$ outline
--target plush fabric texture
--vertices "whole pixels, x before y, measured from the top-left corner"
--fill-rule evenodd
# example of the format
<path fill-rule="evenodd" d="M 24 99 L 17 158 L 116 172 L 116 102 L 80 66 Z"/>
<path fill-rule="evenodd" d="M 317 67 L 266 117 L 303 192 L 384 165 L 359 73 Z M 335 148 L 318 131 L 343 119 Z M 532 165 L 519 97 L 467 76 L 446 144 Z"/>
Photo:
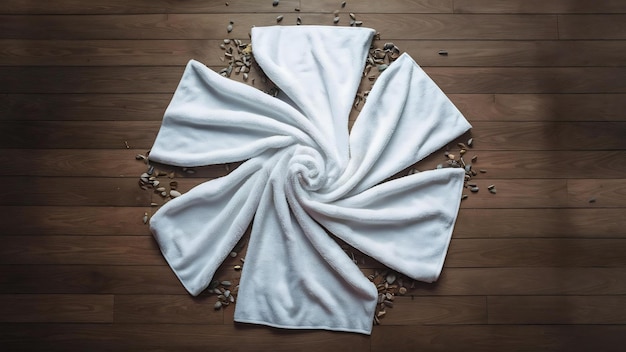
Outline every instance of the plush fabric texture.
<path fill-rule="evenodd" d="M 268 77 L 282 90 L 277 99 L 249 86 L 224 78 L 197 61 L 190 61 L 163 119 L 162 125 L 149 157 L 155 162 L 187 167 L 244 161 L 242 165 L 226 176 L 203 183 L 158 209 L 149 224 L 166 260 L 190 294 L 197 295 L 208 286 L 216 270 L 252 222 L 252 227 L 234 315 L 234 321 L 297 329 L 323 329 L 370 334 L 377 298 L 377 290 L 334 240 L 333 235 L 397 271 L 417 280 L 432 282 L 440 275 L 459 207 L 465 172 L 450 168 L 421 172 L 389 181 L 383 181 L 445 145 L 472 127 L 430 78 L 407 54 L 403 54 L 379 76 L 350 134 L 347 119 L 358 87 L 374 30 L 366 28 L 311 26 L 275 26 L 252 28 L 253 55 Z"/>

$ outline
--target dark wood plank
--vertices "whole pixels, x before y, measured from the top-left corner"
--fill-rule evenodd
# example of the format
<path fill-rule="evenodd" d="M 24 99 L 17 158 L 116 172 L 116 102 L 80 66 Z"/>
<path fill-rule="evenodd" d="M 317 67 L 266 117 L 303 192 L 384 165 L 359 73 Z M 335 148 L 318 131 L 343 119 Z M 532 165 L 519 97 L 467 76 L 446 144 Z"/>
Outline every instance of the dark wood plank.
<path fill-rule="evenodd" d="M 370 346 L 370 337 L 360 334 L 353 334 L 324 331 L 289 330 L 255 326 L 244 324 L 210 325 L 202 324 L 29 324 L 0 325 L 0 338 L 8 350 L 35 350 L 58 351 L 79 350 L 100 351 L 123 350 L 146 351 L 207 351 L 208 348 L 223 351 L 243 352 L 254 351 L 320 351 L 345 350 L 368 351 Z"/>
<path fill-rule="evenodd" d="M 146 211 L 150 211 L 149 206 L 152 193 L 139 188 L 136 179 L 97 178 L 47 177 L 2 177 L 0 181 L 7 189 L 1 201 L 0 205 L 53 205 L 76 206 L 146 206 Z"/>
<path fill-rule="evenodd" d="M 436 66 L 515 67 L 552 66 L 556 67 L 563 66 L 620 66 L 626 53 L 626 43 L 622 41 L 511 41 L 487 40 L 483 41 L 465 40 L 447 40 L 443 41 L 431 40 L 395 40 L 394 44 L 411 55 L 418 64 L 423 67 Z M 446 50 L 449 55 L 443 56 L 439 54 L 439 50 Z"/>
<path fill-rule="evenodd" d="M 568 180 L 567 189 L 568 187 L 568 202 L 573 206 L 582 206 L 586 203 L 598 207 L 613 206 L 626 207 L 626 179 L 599 180 Z"/>
<path fill-rule="evenodd" d="M 56 149 L 60 148 L 83 149 L 126 149 L 126 144 L 140 153 L 148 150 L 153 144 L 161 124 L 160 121 L 0 121 L 0 148 L 37 149 Z M 477 141 L 473 151 L 492 150 L 508 151 L 529 150 L 546 150 L 550 151 L 565 150 L 626 150 L 626 122 L 555 122 L 548 124 L 540 122 L 518 122 L 478 121 L 472 123 L 473 127 L 471 134 Z M 460 138 L 466 141 L 468 134 Z M 604 138 L 598 139 L 599 134 Z"/>
<path fill-rule="evenodd" d="M 437 283 L 417 283 L 415 288 L 410 291 L 407 297 L 414 296 L 514 295 L 626 295 L 626 271 L 619 267 L 577 267 L 526 267 L 504 268 L 458 268 L 446 267 Z M 82 265 L 0 265 L 0 293 L 51 293 L 84 294 L 128 294 L 187 295 L 186 291 L 168 266 Z M 236 273 L 229 267 L 222 267 L 215 276 L 221 279 L 236 280 Z"/>
<path fill-rule="evenodd" d="M 509 0 L 505 1 L 493 0 L 454 0 L 454 9 L 455 13 L 583 13 L 587 14 L 594 13 L 626 13 L 626 4 L 621 0 L 585 1 L 557 0 L 544 1 L 542 0 Z"/>
<path fill-rule="evenodd" d="M 52 265 L 56 264 L 109 265 L 167 265 L 159 250 L 157 243 L 151 236 L 99 236 L 95 237 L 75 236 L 2 236 L 4 244 L 0 250 L 4 258 L 0 259 L 0 264 L 41 264 Z"/>
<path fill-rule="evenodd" d="M 0 31 L 5 39 L 201 39 L 221 39 L 227 36 L 234 38 L 247 38 L 251 25 L 266 26 L 276 24 L 275 14 L 252 14 L 248 13 L 228 14 L 176 14 L 97 15 L 38 15 L 34 16 L 0 15 Z M 494 39 L 535 40 L 558 39 L 557 26 L 557 17 L 553 15 L 485 15 L 393 13 L 395 14 L 363 14 L 358 17 L 365 25 L 383 33 L 383 39 Z M 291 11 L 284 14 L 283 25 L 296 24 L 296 17 L 301 17 L 303 24 L 332 25 L 333 14 L 305 13 L 296 13 Z M 348 25 L 350 19 L 346 13 L 342 13 L 340 25 Z M 229 21 L 235 22 L 233 30 L 229 35 L 225 29 Z M 74 28 L 82 28 L 76 32 Z"/>
<path fill-rule="evenodd" d="M 613 351 L 622 351 L 623 336 L 626 331 L 626 326 L 600 326 L 590 325 L 570 326 L 548 325 L 518 325 L 504 326 L 490 325 L 456 326 L 440 325 L 442 326 L 423 326 L 418 329 L 411 326 L 381 326 L 374 330 L 371 340 L 373 352 L 400 351 L 491 351 L 495 352 L 508 351 L 563 351 L 584 352 L 592 350 Z"/>
<path fill-rule="evenodd" d="M 626 15 L 622 14 L 607 14 L 605 15 L 559 15 L 558 19 L 559 25 L 558 31 L 559 33 L 559 39 L 598 39 L 602 40 L 611 39 L 626 39 Z"/>
<path fill-rule="evenodd" d="M 626 93 L 626 82 L 620 78 L 626 75 L 626 67 L 579 67 L 539 68 L 497 67 L 493 68 L 459 67 L 428 67 L 424 69 L 444 92 L 449 94 L 460 93 L 466 94 L 517 93 Z M 3 84 L 0 88 L 0 93 L 168 93 L 173 93 L 183 72 L 183 67 L 42 67 L 25 67 L 0 67 L 0 75 L 5 78 Z"/>
<path fill-rule="evenodd" d="M 218 164 L 195 168 L 193 175 L 186 172 L 181 168 L 176 168 L 164 165 L 150 165 L 147 160 L 137 160 L 138 156 L 147 156 L 149 150 L 125 149 L 10 149 L 0 150 L 0 162 L 10 164 L 9 170 L 0 173 L 3 176 L 39 176 L 106 177 L 110 178 L 121 177 L 136 177 L 138 182 L 140 174 L 148 171 L 150 167 L 155 167 L 153 173 L 164 185 L 170 182 L 174 178 L 215 178 L 224 176 L 237 167 L 240 163 Z M 167 176 L 163 176 L 163 172 L 168 172 Z"/>
<path fill-rule="evenodd" d="M 73 294 L 1 294 L 0 299 L 0 322 L 5 323 L 9 322 L 14 323 L 108 323 L 113 322 L 113 295 Z"/>
<path fill-rule="evenodd" d="M 445 267 L 541 267 L 546 266 L 569 267 L 581 267 L 590 266 L 605 267 L 626 266 L 626 258 L 622 255 L 626 249 L 626 240 L 622 239 L 454 239 L 451 244 Z M 155 241 L 149 236 L 47 236 L 2 236 L 4 244 L 0 250 L 1 255 L 0 264 L 40 264 L 55 265 L 70 264 L 93 265 L 166 265 Z"/>
<path fill-rule="evenodd" d="M 141 220 L 146 209 L 145 205 L 141 207 L 104 207 L 72 206 L 68 207 L 58 206 L 0 206 L 0 212 L 3 216 L 3 230 L 0 236 L 9 235 L 49 235 L 110 236 L 114 235 L 149 236 L 150 232 L 148 227 Z"/>
<path fill-rule="evenodd" d="M 213 306 L 216 300 L 216 296 L 211 296 L 205 295 L 194 297 L 187 295 L 115 295 L 115 323 L 165 323 L 188 324 L 224 324 L 224 310 L 215 310 Z M 233 310 L 235 306 L 230 306 L 224 309 Z"/>
<path fill-rule="evenodd" d="M 626 108 L 626 94 L 453 94 L 448 94 L 451 100 L 471 122 L 482 121 L 626 121 L 623 112 Z M 0 120 L 81 120 L 85 121 L 104 120 L 108 121 L 119 120 L 129 121 L 144 120 L 160 121 L 173 93 L 173 91 L 167 93 L 145 94 L 0 94 Z"/>
<path fill-rule="evenodd" d="M 480 296 L 453 296 L 433 297 L 425 296 L 417 298 L 397 296 L 394 300 L 394 307 L 386 309 L 386 314 L 381 320 L 382 325 L 397 325 L 401 326 L 412 325 L 437 324 L 483 324 L 487 323 L 486 299 Z"/>
<path fill-rule="evenodd" d="M 626 164 L 616 162 L 623 154 L 623 150 L 611 151 L 515 151 L 513 155 L 510 151 L 484 150 L 469 150 L 468 160 L 475 155 L 479 158 L 473 165 L 474 168 L 488 171 L 475 176 L 475 179 L 490 179 L 507 178 L 511 179 L 530 178 L 619 178 L 626 174 Z M 2 149 L 0 153 L 0 163 L 5 166 L 0 170 L 0 176 L 41 176 L 106 177 L 137 177 L 149 167 L 142 162 L 134 159 L 136 155 L 146 153 L 135 149 Z M 194 177 L 213 178 L 223 176 L 228 173 L 223 165 L 214 165 L 196 169 Z M 439 150 L 416 165 L 419 170 L 435 169 L 438 164 L 445 163 L 444 152 Z M 475 139 L 477 149 L 481 141 Z M 563 175 L 563 170 L 568 170 L 568 175 Z M 231 164 L 230 169 L 234 169 L 236 164 Z M 185 173 L 177 173 L 178 178 Z"/>
<path fill-rule="evenodd" d="M 626 258 L 623 254 L 626 250 L 626 240 L 622 239 L 492 239 L 452 239 L 445 265 L 447 267 L 523 267 L 527 266 L 540 267 L 613 267 L 617 266 L 621 267 L 626 265 Z"/>
<path fill-rule="evenodd" d="M 6 122 L 2 121 L 0 125 L 0 136 L 3 140 L 0 145 L 5 148 L 24 148 L 35 149 L 54 148 L 85 149 L 102 148 L 113 149 L 117 148 L 126 149 L 126 143 L 137 152 L 142 153 L 149 149 L 153 143 L 161 123 L 157 121 L 99 121 L 95 122 L 81 121 L 14 121 Z"/>
<path fill-rule="evenodd" d="M 248 12 L 276 12 L 291 11 L 300 4 L 298 0 L 282 0 L 279 7 L 271 7 L 271 3 L 254 0 L 217 1 L 195 0 L 175 1 L 167 0 L 135 0 L 131 2 L 120 0 L 103 0 L 99 1 L 89 0 L 56 0 L 54 6 L 36 1 L 7 0 L 0 3 L 0 13 L 5 14 L 74 14 L 78 15 L 93 14 L 130 14 L 137 13 L 142 14 L 153 13 L 157 14 L 164 13 L 225 13 Z"/>
<path fill-rule="evenodd" d="M 621 67 L 607 68 L 474 68 L 453 67 L 449 68 L 435 67 L 428 67 L 424 70 L 442 89 L 446 93 L 503 93 L 507 94 L 522 93 L 621 93 L 626 92 L 626 83 L 620 78 L 626 75 L 626 69 Z M 580 77 L 586 77 L 582 81 Z"/>
<path fill-rule="evenodd" d="M 107 265 L 103 266 L 83 265 L 0 265 L 0 293 L 51 293 L 94 294 L 173 294 L 184 295 L 188 293 L 170 268 L 166 265 L 154 266 L 139 266 Z M 221 269 L 216 276 L 231 278 L 232 271 L 228 269 L 228 274 Z"/>
<path fill-rule="evenodd" d="M 471 163 L 474 169 L 486 171 L 475 176 L 473 180 L 485 180 L 496 178 L 518 179 L 523 178 L 619 178 L 626 174 L 626 166 L 616 162 L 623 156 L 624 150 L 610 151 L 514 151 L 484 150 L 470 149 L 467 155 L 464 159 L 467 163 Z M 445 151 L 438 151 L 416 164 L 417 169 L 422 171 L 435 168 L 440 164 L 445 165 Z M 481 144 L 481 140 L 475 139 L 476 149 Z M 478 157 L 475 163 L 469 159 L 474 156 Z M 459 150 L 453 145 L 452 153 Z M 567 170 L 567 174 L 563 174 L 563 170 Z M 7 150 L 6 154 L 12 154 Z M 19 161 L 15 164 L 20 165 Z"/>
<path fill-rule="evenodd" d="M 2 177 L 0 180 L 5 187 L 4 196 L 0 201 L 0 205 L 21 206 L 25 205 L 86 206 L 130 206 L 135 207 L 146 206 L 146 211 L 150 212 L 150 198 L 154 199 L 152 192 L 140 190 L 135 179 L 115 178 L 83 178 L 61 177 L 48 178 L 36 177 Z M 566 180 L 538 179 L 508 180 L 498 179 L 476 181 L 483 190 L 462 202 L 462 208 L 526 208 L 539 207 L 543 208 L 562 207 L 588 207 L 594 204 L 582 203 L 574 200 L 568 201 Z M 207 180 L 195 178 L 179 179 L 179 190 L 184 193 L 192 187 Z M 604 199 L 601 207 L 623 207 L 621 200 Z M 485 191 L 488 184 L 495 184 L 499 190 L 497 196 Z M 597 180 L 580 180 L 584 186 L 585 181 L 594 182 Z M 608 186 L 612 180 L 604 180 Z"/>
<path fill-rule="evenodd" d="M 218 47 L 222 40 L 30 40 L 9 39 L 0 41 L 0 66 L 151 66 L 184 65 L 191 58 L 216 66 L 222 65 L 223 50 Z M 620 66 L 626 53 L 625 41 L 504 41 L 490 40 L 486 41 L 452 40 L 398 40 L 393 42 L 402 50 L 408 52 L 422 67 L 435 66 L 519 67 L 530 66 Z M 442 56 L 437 53 L 444 48 L 450 55 Z"/>
<path fill-rule="evenodd" d="M 384 2 L 373 0 L 347 1 L 344 8 L 340 7 L 341 1 L 331 0 L 319 0 L 314 2 L 308 1 L 301 1 L 301 8 L 303 12 L 331 12 L 335 10 L 341 10 L 341 12 L 366 13 L 375 13 L 379 14 L 386 13 L 451 13 L 453 8 L 453 0 L 444 0 L 440 1 L 434 0 L 402 0 L 390 2 Z"/>
<path fill-rule="evenodd" d="M 622 309 L 626 306 L 626 296 L 491 296 L 487 298 L 489 315 L 488 319 L 490 324 L 626 324 L 626 310 Z"/>
<path fill-rule="evenodd" d="M 86 121 L 103 120 L 107 121 L 120 120 L 127 121 L 146 120 L 161 121 L 166 108 L 169 103 L 174 91 L 168 93 L 148 94 L 27 94 L 0 94 L 0 120 L 71 120 Z"/>
<path fill-rule="evenodd" d="M 0 175 L 29 176 L 75 176 L 124 177 L 137 177 L 149 167 L 144 162 L 134 159 L 137 154 L 147 154 L 133 149 L 14 149 L 0 150 L 0 163 L 6 164 L 10 168 L 5 172 L 0 171 Z"/>
<path fill-rule="evenodd" d="M 491 116 L 495 119 L 557 121 L 625 121 L 626 117 L 623 112 L 626 107 L 626 95 L 618 94 L 502 94 L 496 94 L 494 101 L 496 112 L 492 115 L 489 108 L 486 115 Z"/>
<path fill-rule="evenodd" d="M 453 235 L 454 238 L 526 238 L 530 237 L 577 238 L 626 238 L 626 219 L 622 216 L 623 210 L 619 208 L 541 209 L 464 209 L 459 214 Z M 147 207 L 31 206 L 0 206 L 0 211 L 3 215 L 3 231 L 1 235 L 64 235 L 97 236 L 110 236 L 115 235 L 150 236 L 150 230 L 140 220 Z M 115 223 L 111 223 L 111 219 L 115 219 Z"/>
<path fill-rule="evenodd" d="M 453 238 L 526 238 L 531 237 L 582 238 L 626 238 L 626 218 L 622 216 L 625 211 L 621 208 L 610 209 L 604 208 L 593 209 L 588 208 L 584 209 L 461 209 L 453 234 Z"/>

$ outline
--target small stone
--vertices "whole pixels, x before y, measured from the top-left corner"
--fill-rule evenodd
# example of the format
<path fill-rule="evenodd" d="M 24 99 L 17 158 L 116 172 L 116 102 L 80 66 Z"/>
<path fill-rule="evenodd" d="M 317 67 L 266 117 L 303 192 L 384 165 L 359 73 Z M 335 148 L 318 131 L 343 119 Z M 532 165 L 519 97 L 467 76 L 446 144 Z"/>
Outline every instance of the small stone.
<path fill-rule="evenodd" d="M 148 213 L 146 212 L 145 211 L 142 219 L 144 224 L 147 224 L 148 220 Z"/>
<path fill-rule="evenodd" d="M 390 273 L 388 274 L 387 274 L 386 278 L 386 282 L 390 284 L 392 284 L 394 281 L 395 283 L 396 277 L 394 273 Z"/>
<path fill-rule="evenodd" d="M 276 17 L 276 22 L 279 23 L 283 20 L 283 15 L 280 15 Z"/>
<path fill-rule="evenodd" d="M 221 309 L 222 307 L 222 303 L 221 301 L 217 301 L 214 305 L 214 309 L 217 310 Z"/>
<path fill-rule="evenodd" d="M 279 1 L 280 0 L 274 0 L 272 4 L 272 6 L 276 7 L 277 5 L 278 7 Z"/>
<path fill-rule="evenodd" d="M 402 288 L 401 286 L 398 290 L 398 293 L 401 295 L 403 295 L 407 293 L 407 288 L 406 288 L 402 286 Z"/>
<path fill-rule="evenodd" d="M 235 258 L 238 254 L 237 252 L 233 251 L 229 253 L 230 257 Z"/>
<path fill-rule="evenodd" d="M 338 22 L 339 24 L 340 18 L 337 16 L 335 16 L 333 20 L 333 23 L 337 24 Z"/>
<path fill-rule="evenodd" d="M 227 32 L 230 33 L 231 33 L 233 29 L 233 25 L 229 23 L 227 26 Z M 218 307 L 217 309 L 219 309 Z"/>
<path fill-rule="evenodd" d="M 354 13 L 349 13 L 349 15 L 352 20 L 356 20 L 356 17 Z"/>
<path fill-rule="evenodd" d="M 301 17 L 298 16 L 296 21 L 296 25 L 300 25 L 302 24 L 302 20 Z"/>
<path fill-rule="evenodd" d="M 229 281 L 221 281 L 220 284 L 226 287 L 228 287 L 232 285 L 233 284 Z"/>
<path fill-rule="evenodd" d="M 346 1 L 343 1 L 341 4 L 341 8 L 345 8 L 346 5 Z"/>
<path fill-rule="evenodd" d="M 242 269 L 241 265 L 234 265 L 233 268 L 235 271 L 240 271 Z"/>
<path fill-rule="evenodd" d="M 439 49 L 438 54 L 442 56 L 447 56 L 448 54 L 449 53 L 445 50 L 440 50 Z"/>
<path fill-rule="evenodd" d="M 483 169 L 478 170 L 481 172 L 479 173 L 487 173 L 487 170 Z"/>
<path fill-rule="evenodd" d="M 175 190 L 171 190 L 169 194 L 170 194 L 170 197 L 174 198 L 178 197 L 182 195 L 181 193 Z"/>
<path fill-rule="evenodd" d="M 475 186 L 477 187 L 474 187 L 470 188 L 470 191 L 474 193 L 477 193 L 479 191 L 479 187 Z"/>
<path fill-rule="evenodd" d="M 589 203 L 595 203 L 596 202 L 596 198 L 593 197 L 589 199 Z"/>
<path fill-rule="evenodd" d="M 454 160 L 455 159 L 455 155 L 453 154 L 448 154 L 447 156 L 450 160 Z"/>
<path fill-rule="evenodd" d="M 145 156 L 141 154 L 137 154 L 135 157 L 136 160 L 145 160 L 146 158 Z"/>
<path fill-rule="evenodd" d="M 473 138 L 471 138 L 467 141 L 467 145 L 470 147 L 474 146 L 473 145 Z"/>
<path fill-rule="evenodd" d="M 477 161 L 478 157 L 479 156 L 475 155 L 473 157 L 472 155 L 471 161 L 474 163 Z"/>
<path fill-rule="evenodd" d="M 461 200 L 464 200 L 468 198 L 468 195 L 467 194 L 463 194 L 461 198 Z"/>

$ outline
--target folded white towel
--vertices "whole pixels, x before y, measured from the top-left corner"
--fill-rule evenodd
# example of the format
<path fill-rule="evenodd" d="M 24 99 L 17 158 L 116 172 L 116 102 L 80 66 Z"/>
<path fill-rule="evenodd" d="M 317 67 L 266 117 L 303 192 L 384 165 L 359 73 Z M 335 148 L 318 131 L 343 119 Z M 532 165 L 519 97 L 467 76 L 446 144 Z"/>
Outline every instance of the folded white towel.
<path fill-rule="evenodd" d="M 348 118 L 374 31 L 366 28 L 308 26 L 252 28 L 253 55 L 268 77 L 283 91 L 277 99 L 248 86 L 223 77 L 195 61 L 190 61 L 164 117 L 149 159 L 162 163 L 186 167 L 240 161 L 246 161 L 227 176 L 206 182 L 164 205 L 151 219 L 151 229 L 171 267 L 192 296 L 207 288 L 216 270 L 241 237 L 252 220 L 253 224 L 235 311 L 234 321 L 263 324 L 277 327 L 323 329 L 370 334 L 378 291 L 325 230 L 393 269 L 421 281 L 434 282 L 440 274 L 459 206 L 464 174 L 462 169 L 445 169 L 422 172 L 386 182 L 382 181 L 430 154 L 469 129 L 469 123 L 410 56 L 403 54 L 380 75 L 349 135 Z"/>

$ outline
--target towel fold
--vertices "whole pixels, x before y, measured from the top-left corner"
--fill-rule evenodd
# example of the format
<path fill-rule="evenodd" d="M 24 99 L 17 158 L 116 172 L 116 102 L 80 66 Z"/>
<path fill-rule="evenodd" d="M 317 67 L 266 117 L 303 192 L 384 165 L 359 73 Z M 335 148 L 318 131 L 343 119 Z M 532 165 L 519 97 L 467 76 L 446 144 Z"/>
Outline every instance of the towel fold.
<path fill-rule="evenodd" d="M 242 165 L 228 175 L 200 185 L 164 205 L 151 219 L 150 227 L 168 263 L 192 296 L 207 288 L 215 272 L 252 222 L 252 231 L 234 315 L 235 321 L 287 328 L 325 329 L 370 334 L 378 292 L 328 232 L 395 270 L 417 280 L 435 282 L 441 271 L 459 207 L 464 171 L 456 168 L 427 171 L 385 182 L 387 178 L 418 161 L 468 130 L 471 126 L 437 86 L 407 54 L 403 54 L 379 76 L 350 134 L 348 130 L 348 118 L 374 31 L 366 28 L 310 26 L 253 27 L 252 38 L 255 58 L 268 77 L 282 90 L 277 99 L 246 85 L 225 78 L 195 61 L 190 61 L 165 115 L 149 159 L 162 163 L 187 167 L 241 161 Z"/>

